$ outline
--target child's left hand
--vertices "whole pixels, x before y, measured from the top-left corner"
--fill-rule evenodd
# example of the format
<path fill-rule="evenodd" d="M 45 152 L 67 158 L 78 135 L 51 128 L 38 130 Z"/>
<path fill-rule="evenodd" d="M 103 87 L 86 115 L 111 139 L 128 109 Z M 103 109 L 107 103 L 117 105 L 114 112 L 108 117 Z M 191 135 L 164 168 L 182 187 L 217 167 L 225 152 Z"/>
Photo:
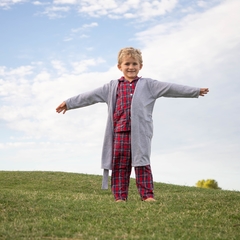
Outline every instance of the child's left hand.
<path fill-rule="evenodd" d="M 65 102 L 64 102 L 62 103 L 56 108 L 56 112 L 59 113 L 61 113 L 63 110 L 63 113 L 64 115 L 67 110 L 67 107 Z"/>
<path fill-rule="evenodd" d="M 207 88 L 200 88 L 200 92 L 199 96 L 203 96 L 209 92 L 209 89 Z"/>

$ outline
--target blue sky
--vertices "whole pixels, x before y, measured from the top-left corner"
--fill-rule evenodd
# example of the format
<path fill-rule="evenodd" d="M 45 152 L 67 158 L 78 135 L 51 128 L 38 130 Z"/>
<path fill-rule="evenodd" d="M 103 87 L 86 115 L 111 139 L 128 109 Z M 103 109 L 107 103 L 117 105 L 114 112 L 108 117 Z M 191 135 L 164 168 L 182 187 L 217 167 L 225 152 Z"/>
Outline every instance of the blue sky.
<path fill-rule="evenodd" d="M 168 99 L 162 98 L 157 101 L 154 111 L 154 132 L 151 161 L 155 181 L 192 186 L 199 180 L 211 178 L 216 180 L 223 189 L 240 190 L 240 147 L 239 107 L 240 103 L 239 86 L 240 70 L 239 66 L 240 52 L 240 0 L 229 0 L 197 1 L 183 0 L 143 1 L 133 0 L 124 1 L 104 0 L 63 0 L 47 1 L 5 0 L 0 2 L 0 29 L 1 33 L 0 46 L 0 170 L 29 170 L 62 171 L 95 174 L 101 174 L 100 164 L 101 150 L 106 119 L 107 108 L 103 103 L 86 108 L 68 112 L 64 115 L 55 114 L 55 109 L 62 101 L 72 96 L 99 86 L 122 75 L 116 67 L 117 53 L 121 47 L 132 46 L 142 49 L 144 66 L 139 75 L 149 77 L 163 81 L 199 87 L 209 87 L 210 93 L 202 99 Z"/>

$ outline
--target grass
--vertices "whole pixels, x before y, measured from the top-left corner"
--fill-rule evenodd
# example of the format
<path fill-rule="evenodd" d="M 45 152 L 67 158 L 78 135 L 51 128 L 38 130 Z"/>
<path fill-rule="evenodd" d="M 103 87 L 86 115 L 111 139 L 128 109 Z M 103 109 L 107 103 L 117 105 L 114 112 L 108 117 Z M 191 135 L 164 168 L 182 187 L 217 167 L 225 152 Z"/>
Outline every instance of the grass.
<path fill-rule="evenodd" d="M 207 239 L 211 240 L 218 239 L 240 239 L 240 192 L 204 189 L 172 185 L 159 183 L 155 183 L 155 195 L 157 202 L 153 203 L 142 202 L 137 192 L 134 179 L 131 180 L 128 203 L 115 203 L 110 190 L 101 190 L 101 176 L 58 172 L 0 172 L 0 239 L 18 240 L 23 239 L 65 239 L 69 240 L 78 239 L 92 239 L 96 240 L 119 239 L 168 239 L 190 239 L 194 240 Z"/>

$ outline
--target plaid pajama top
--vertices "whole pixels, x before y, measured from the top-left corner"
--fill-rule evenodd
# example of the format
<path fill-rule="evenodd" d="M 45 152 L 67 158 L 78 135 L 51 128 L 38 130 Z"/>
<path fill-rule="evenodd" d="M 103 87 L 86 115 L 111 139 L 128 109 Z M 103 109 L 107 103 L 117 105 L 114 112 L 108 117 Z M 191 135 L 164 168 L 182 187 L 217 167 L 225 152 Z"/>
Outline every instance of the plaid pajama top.
<path fill-rule="evenodd" d="M 116 105 L 113 116 L 114 132 L 121 132 L 130 131 L 131 129 L 131 105 L 132 99 L 136 85 L 138 81 L 139 77 L 137 77 L 131 82 L 130 82 L 123 77 L 119 79 L 119 80 L 116 97 Z"/>

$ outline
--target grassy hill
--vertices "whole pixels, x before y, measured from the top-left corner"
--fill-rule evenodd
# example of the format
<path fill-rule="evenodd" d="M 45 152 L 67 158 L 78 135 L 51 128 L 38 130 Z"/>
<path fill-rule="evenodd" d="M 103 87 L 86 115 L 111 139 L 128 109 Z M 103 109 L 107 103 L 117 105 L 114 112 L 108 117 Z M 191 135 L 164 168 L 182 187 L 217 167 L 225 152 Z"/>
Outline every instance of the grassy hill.
<path fill-rule="evenodd" d="M 240 239 L 240 192 L 235 192 L 219 190 L 213 190 L 179 186 L 159 183 L 155 183 L 155 195 L 157 202 L 153 203 L 141 202 L 133 178 L 131 182 L 128 203 L 115 203 L 110 190 L 101 190 L 101 176 L 58 172 L 0 172 L 0 239 L 16 240 L 21 239 L 92 239 L 147 239 L 168 239 L 190 239 L 194 240 L 207 239 L 211 240 L 218 239 Z"/>

